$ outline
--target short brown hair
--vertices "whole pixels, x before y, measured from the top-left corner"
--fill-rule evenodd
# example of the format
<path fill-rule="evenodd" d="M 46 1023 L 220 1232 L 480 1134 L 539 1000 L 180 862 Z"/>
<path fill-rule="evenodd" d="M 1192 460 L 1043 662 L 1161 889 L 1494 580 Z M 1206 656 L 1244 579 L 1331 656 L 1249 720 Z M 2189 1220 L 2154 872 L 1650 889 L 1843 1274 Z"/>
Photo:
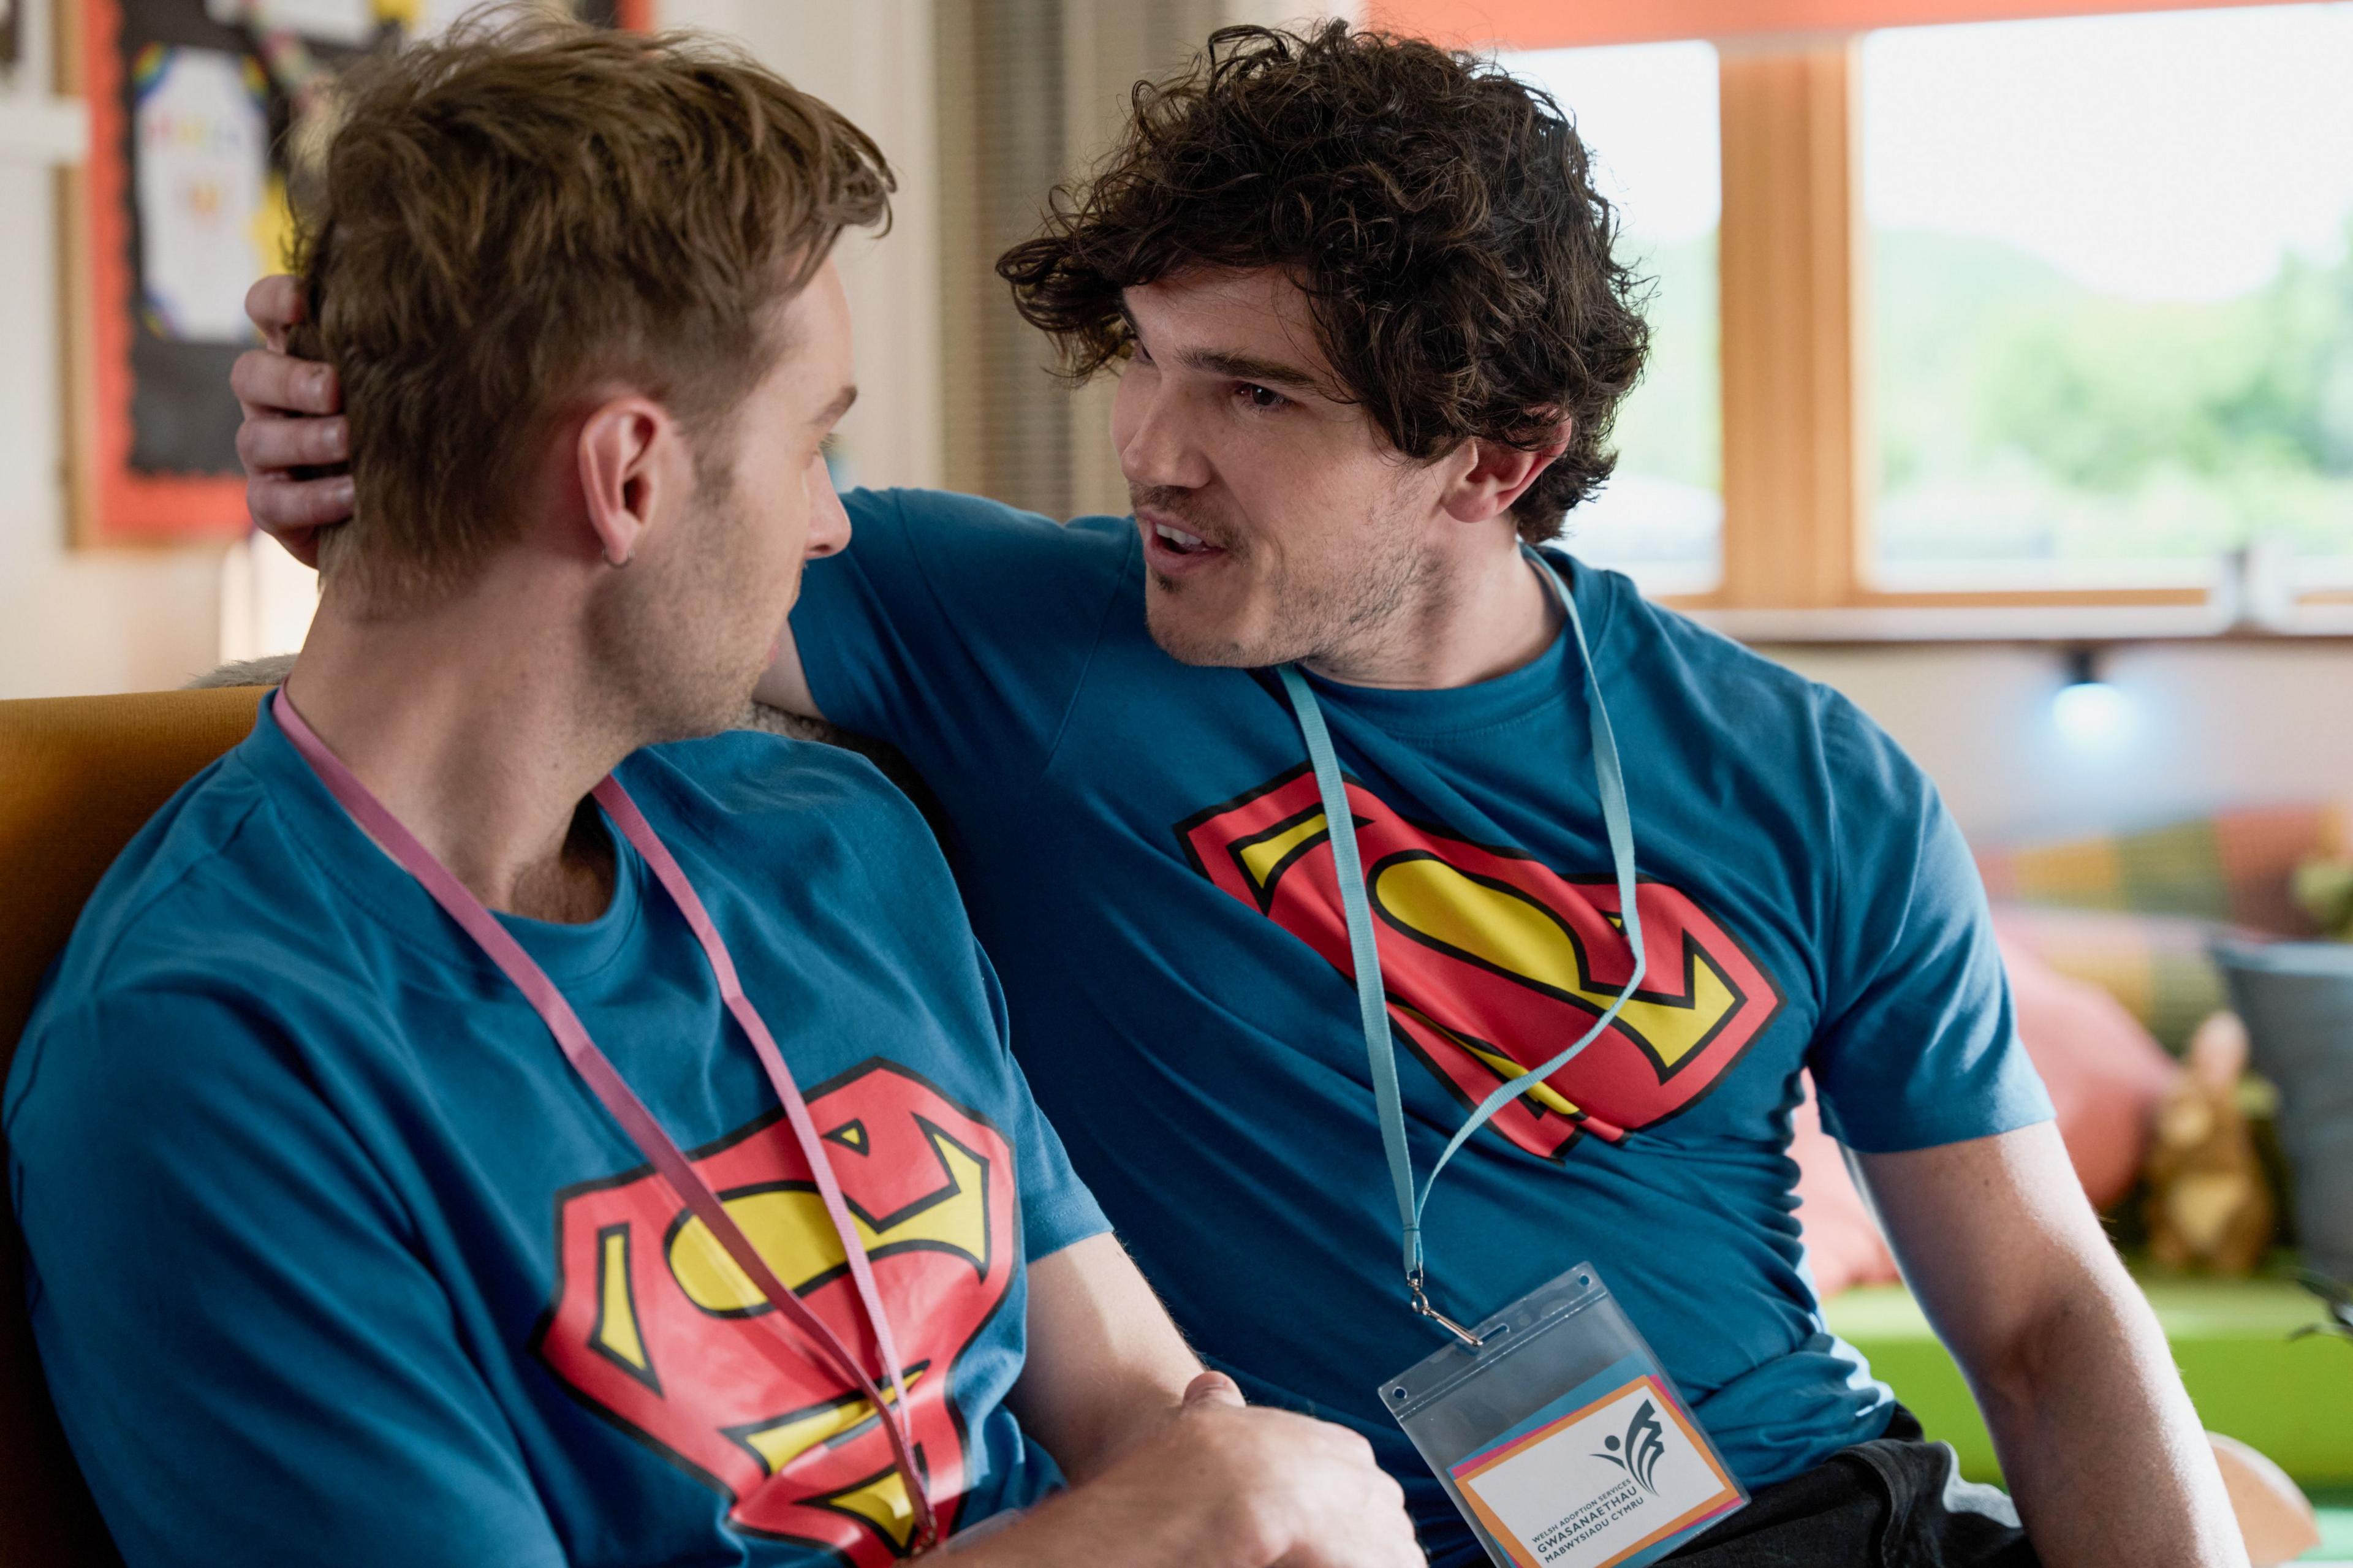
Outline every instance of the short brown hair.
<path fill-rule="evenodd" d="M 783 347 L 765 326 L 768 307 L 806 285 L 843 228 L 884 223 L 893 178 L 874 142 L 840 115 L 729 47 L 680 33 L 643 36 L 511 12 L 467 23 L 441 39 L 364 63 L 346 79 L 314 197 L 303 204 L 295 255 L 309 319 L 291 346 L 338 368 L 350 424 L 355 515 L 322 549 L 369 605 L 402 604 L 456 586 L 491 548 L 515 536 L 517 489 L 559 411 L 599 380 L 623 378 L 666 403 L 701 447 L 731 437 L 733 405 L 765 376 Z"/>
<path fill-rule="evenodd" d="M 1120 291 L 1198 268 L 1284 268 L 1308 294 L 1320 344 L 1344 385 L 1399 452 L 1426 461 L 1472 437 L 1536 450 L 1570 422 L 1569 447 L 1514 504 L 1519 532 L 1533 542 L 1557 534 L 1564 511 L 1593 494 L 1615 466 L 1608 440 L 1618 405 L 1638 378 L 1648 350 L 1644 283 L 1615 258 L 1616 215 L 1590 181 L 1587 149 L 1553 98 L 1472 55 L 1333 22 L 1303 35 L 1256 27 L 1221 28 L 1187 72 L 1136 86 L 1124 137 L 1086 182 L 1056 190 L 1041 234 L 1007 252 L 997 264 L 1024 317 L 1059 340 L 1067 374 L 1082 379 L 1133 351 Z"/>

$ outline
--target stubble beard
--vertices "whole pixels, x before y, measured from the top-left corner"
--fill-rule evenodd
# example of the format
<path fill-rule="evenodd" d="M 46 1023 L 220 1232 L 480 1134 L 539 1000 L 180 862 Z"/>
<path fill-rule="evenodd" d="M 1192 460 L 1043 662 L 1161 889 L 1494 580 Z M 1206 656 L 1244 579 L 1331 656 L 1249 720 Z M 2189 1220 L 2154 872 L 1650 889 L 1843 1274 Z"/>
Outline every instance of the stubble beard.
<path fill-rule="evenodd" d="M 1281 569 L 1261 593 L 1273 601 L 1263 629 L 1239 635 L 1221 626 L 1200 626 L 1180 607 L 1196 585 L 1147 570 L 1146 616 L 1149 633 L 1165 653 L 1190 666 L 1255 668 L 1307 661 L 1335 674 L 1379 663 L 1385 651 L 1408 634 L 1413 613 L 1430 595 L 1434 565 L 1408 530 L 1383 516 L 1370 521 L 1366 544 L 1331 570 L 1307 574 Z M 1249 541 L 1228 537 L 1232 567 L 1247 569 L 1250 563 Z"/>
<path fill-rule="evenodd" d="M 762 670 L 748 664 L 741 650 L 757 640 L 738 603 L 748 567 L 727 544 L 746 539 L 749 527 L 725 476 L 701 475 L 695 517 L 689 523 L 693 542 L 666 574 L 632 579 L 625 567 L 590 610 L 589 636 L 596 666 L 607 673 L 606 717 L 635 747 L 712 735 L 742 721 Z"/>

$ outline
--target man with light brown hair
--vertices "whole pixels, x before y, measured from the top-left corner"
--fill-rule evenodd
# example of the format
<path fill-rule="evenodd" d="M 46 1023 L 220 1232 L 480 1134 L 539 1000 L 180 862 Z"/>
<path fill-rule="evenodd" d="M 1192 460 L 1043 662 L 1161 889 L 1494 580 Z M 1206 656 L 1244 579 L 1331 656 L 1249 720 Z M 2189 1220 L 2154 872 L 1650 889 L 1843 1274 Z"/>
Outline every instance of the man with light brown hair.
<path fill-rule="evenodd" d="M 740 711 L 781 637 L 804 565 L 846 538 L 818 447 L 855 394 L 835 237 L 882 218 L 891 178 L 872 143 L 829 110 L 737 55 L 693 41 L 535 25 L 477 29 L 370 66 L 353 81 L 301 239 L 302 346 L 340 372 L 349 408 L 355 516 L 324 548 L 322 604 L 299 663 L 247 741 L 173 799 L 93 896 L 16 1055 L 5 1114 L 36 1330 L 66 1431 L 128 1563 L 167 1564 L 881 1564 L 940 1545 L 973 1564 L 1389 1568 L 1418 1561 L 1398 1490 L 1354 1433 L 1243 1403 L 1188 1352 L 1074 1175 L 1008 1051 L 1003 1000 L 927 829 L 905 800 L 848 752 L 717 729 Z"/>

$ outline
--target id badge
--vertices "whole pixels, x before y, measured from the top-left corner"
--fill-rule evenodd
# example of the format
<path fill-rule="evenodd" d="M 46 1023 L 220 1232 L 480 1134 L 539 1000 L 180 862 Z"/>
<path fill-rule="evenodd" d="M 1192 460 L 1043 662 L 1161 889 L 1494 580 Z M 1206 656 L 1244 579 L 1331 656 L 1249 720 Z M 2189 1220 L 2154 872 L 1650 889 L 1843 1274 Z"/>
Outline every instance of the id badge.
<path fill-rule="evenodd" d="M 1481 1346 L 1451 1343 L 1381 1385 L 1380 1397 L 1474 1529 L 1498 1568 L 1642 1568 L 1748 1500 L 1640 1335 L 1590 1266 L 1581 1264 L 1522 1299 L 1474 1331 Z"/>

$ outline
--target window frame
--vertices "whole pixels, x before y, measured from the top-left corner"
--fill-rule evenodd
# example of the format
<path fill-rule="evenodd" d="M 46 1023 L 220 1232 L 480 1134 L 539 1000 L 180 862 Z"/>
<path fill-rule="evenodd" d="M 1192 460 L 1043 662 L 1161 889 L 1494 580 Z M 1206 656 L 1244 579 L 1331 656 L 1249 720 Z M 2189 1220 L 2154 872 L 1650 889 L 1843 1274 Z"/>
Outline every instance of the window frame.
<path fill-rule="evenodd" d="M 2181 635 L 2198 635 L 2217 594 L 2208 585 L 2112 584 L 2030 589 L 2010 587 L 1885 588 L 1873 582 L 1875 447 L 1870 416 L 1868 224 L 1862 206 L 1859 51 L 1863 32 L 1795 39 L 1728 39 L 1718 42 L 1724 216 L 1719 235 L 1725 509 L 1721 583 L 1710 593 L 1661 596 L 1674 607 L 1707 612 L 1821 612 L 1824 635 L 1852 637 L 1860 626 L 1886 624 L 1888 611 L 2176 611 Z M 2296 595 L 2297 609 L 2353 605 L 2353 588 L 2309 585 Z"/>
<path fill-rule="evenodd" d="M 2186 9 L 2181 0 L 1783 0 L 1740 12 L 1722 0 L 1598 0 L 1569 22 L 1546 0 L 1472 7 L 1461 0 L 1371 0 L 1370 21 L 1469 47 L 1530 49 L 1706 37 L 1717 47 L 1723 183 L 1718 267 L 1723 503 L 1720 579 L 1711 591 L 1657 595 L 1660 602 L 1731 628 L 1772 626 L 1775 640 L 1896 640 L 1967 637 L 2017 641 L 2016 611 L 2045 611 L 2040 639 L 2075 641 L 2126 623 L 2159 637 L 2229 635 L 2345 635 L 2353 630 L 2353 586 L 2331 581 L 2300 588 L 2291 626 L 2249 628 L 2230 624 L 2231 584 L 2085 584 L 2063 587 L 1886 588 L 1873 582 L 1873 519 L 1877 455 L 1871 417 L 1869 233 L 1861 180 L 1860 44 L 1870 30 L 1920 22 L 2015 19 L 2026 16 Z M 2191 4 L 2259 4 L 2264 0 L 2188 0 Z"/>

